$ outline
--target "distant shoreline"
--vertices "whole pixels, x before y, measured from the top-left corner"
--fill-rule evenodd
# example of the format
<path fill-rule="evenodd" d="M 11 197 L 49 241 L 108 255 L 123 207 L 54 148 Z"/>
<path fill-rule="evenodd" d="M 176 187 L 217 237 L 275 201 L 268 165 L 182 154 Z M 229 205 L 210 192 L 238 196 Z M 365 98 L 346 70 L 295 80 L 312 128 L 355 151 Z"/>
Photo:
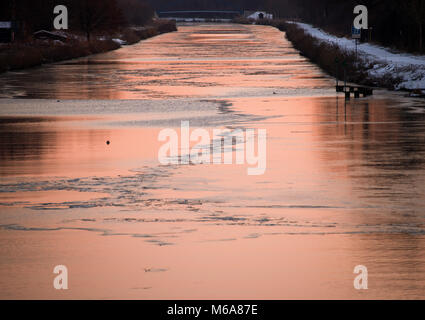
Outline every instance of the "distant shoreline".
<path fill-rule="evenodd" d="M 121 48 L 122 44 L 130 45 L 138 42 L 164 33 L 177 31 L 176 22 L 169 20 L 158 20 L 150 25 L 143 27 L 129 27 L 116 34 L 105 36 L 98 36 L 94 39 L 88 41 L 83 37 L 79 37 L 72 34 L 65 34 L 70 37 L 65 42 L 51 39 L 45 40 L 35 39 L 30 42 L 19 42 L 0 45 L 0 73 L 9 71 L 18 70 L 39 66 L 44 64 L 57 62 L 115 50 Z"/>

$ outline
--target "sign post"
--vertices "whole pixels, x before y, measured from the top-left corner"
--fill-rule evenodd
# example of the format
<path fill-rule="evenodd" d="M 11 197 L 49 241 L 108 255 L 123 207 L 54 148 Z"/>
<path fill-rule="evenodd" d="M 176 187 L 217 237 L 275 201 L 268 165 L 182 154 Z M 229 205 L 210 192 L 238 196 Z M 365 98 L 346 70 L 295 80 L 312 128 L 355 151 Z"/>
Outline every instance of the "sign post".
<path fill-rule="evenodd" d="M 358 29 L 353 26 L 352 27 L 352 38 L 355 39 L 356 56 L 356 61 L 357 59 L 357 52 L 358 40 L 361 39 L 361 29 Z"/>
<path fill-rule="evenodd" d="M 339 69 L 338 67 L 339 61 L 338 57 L 335 57 L 335 61 L 334 61 L 336 65 L 336 87 L 338 87 L 339 83 L 338 81 Z"/>

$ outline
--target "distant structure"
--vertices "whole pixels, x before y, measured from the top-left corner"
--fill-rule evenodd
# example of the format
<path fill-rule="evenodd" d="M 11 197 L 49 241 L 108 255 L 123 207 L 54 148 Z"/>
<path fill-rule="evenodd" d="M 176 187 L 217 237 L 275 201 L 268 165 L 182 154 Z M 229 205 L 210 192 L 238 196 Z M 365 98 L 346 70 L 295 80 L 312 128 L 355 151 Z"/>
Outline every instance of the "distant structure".
<path fill-rule="evenodd" d="M 173 19 L 177 21 L 230 21 L 235 18 L 241 15 L 243 13 L 239 11 L 235 11 L 203 10 L 198 10 L 200 11 L 192 10 L 183 10 L 181 11 L 163 11 L 157 12 L 158 18 L 169 19 Z"/>
<path fill-rule="evenodd" d="M 178 21 L 186 22 L 195 21 L 230 21 L 238 17 L 243 16 L 248 19 L 254 20 L 273 19 L 273 14 L 268 13 L 264 11 L 257 11 L 217 10 L 178 10 L 176 11 L 160 11 L 155 13 L 155 17 L 158 17 L 164 19 L 172 19 Z"/>
<path fill-rule="evenodd" d="M 254 20 L 273 19 L 273 14 L 268 13 L 264 11 L 245 11 L 244 16 L 245 18 Z"/>

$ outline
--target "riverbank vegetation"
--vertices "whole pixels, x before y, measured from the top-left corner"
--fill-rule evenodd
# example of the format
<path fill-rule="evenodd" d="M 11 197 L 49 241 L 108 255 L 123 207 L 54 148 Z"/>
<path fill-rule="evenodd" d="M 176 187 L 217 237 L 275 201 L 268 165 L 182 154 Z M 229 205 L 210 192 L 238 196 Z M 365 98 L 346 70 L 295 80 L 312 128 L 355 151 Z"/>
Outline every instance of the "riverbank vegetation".
<path fill-rule="evenodd" d="M 365 85 L 386 88 L 392 90 L 405 90 L 415 94 L 423 95 L 425 87 L 425 57 L 402 53 L 398 53 L 383 47 L 372 44 L 362 44 L 357 51 L 353 40 L 342 37 L 337 37 L 304 23 L 288 22 L 280 20 L 262 21 L 262 24 L 271 25 L 285 32 L 287 38 L 300 53 L 319 66 L 330 75 L 340 80 Z"/>
<path fill-rule="evenodd" d="M 16 0 L 8 2 L 0 2 L 0 21 L 6 21 L 11 20 L 18 21 L 18 29 L 15 35 L 15 41 L 11 43 L 0 44 L 0 72 L 36 66 L 41 64 L 59 61 L 117 49 L 123 44 L 133 44 L 139 41 L 162 33 L 176 31 L 176 25 L 174 21 L 154 19 L 154 12 L 151 6 L 141 0 L 65 0 L 60 3 L 67 6 L 69 14 L 69 30 L 52 31 L 54 18 L 53 9 L 58 2 L 51 0 L 34 1 L 28 0 Z M 38 30 L 45 30 L 41 36 L 37 35 Z"/>
<path fill-rule="evenodd" d="M 395 79 L 383 78 L 377 84 L 377 79 L 373 79 L 368 76 L 367 71 L 370 66 L 359 62 L 354 52 L 344 50 L 338 46 L 328 42 L 322 42 L 312 36 L 306 32 L 296 24 L 292 23 L 283 23 L 284 29 L 287 38 L 301 54 L 322 68 L 326 72 L 342 81 L 346 80 L 352 82 L 364 85 L 375 85 L 388 88 L 393 89 L 396 84 Z"/>
<path fill-rule="evenodd" d="M 322 0 L 282 0 L 278 1 L 270 0 L 264 8 L 273 14 L 274 20 L 248 20 L 242 16 L 233 22 L 242 23 L 253 23 L 273 26 L 286 32 L 286 36 L 299 51 L 329 74 L 340 79 L 361 84 L 388 88 L 398 90 L 407 90 L 417 94 L 425 94 L 425 80 L 424 35 L 423 28 L 425 24 L 425 0 L 387 1 L 378 1 L 366 0 L 361 2 L 368 7 L 369 17 L 369 29 L 362 38 L 369 43 L 363 43 L 359 46 L 358 53 L 351 36 L 351 29 L 354 17 L 353 9 L 360 2 L 348 0 L 344 1 Z"/>
<path fill-rule="evenodd" d="M 423 53 L 425 49 L 424 45 L 425 35 L 425 0 L 406 0 L 402 1 L 396 0 L 319 0 L 267 0 L 266 8 L 274 13 L 275 18 L 296 19 L 311 24 L 337 36 L 350 36 L 354 17 L 353 10 L 356 5 L 360 4 L 365 5 L 368 9 L 369 23 L 372 41 L 378 44 L 400 50 L 413 53 Z"/>

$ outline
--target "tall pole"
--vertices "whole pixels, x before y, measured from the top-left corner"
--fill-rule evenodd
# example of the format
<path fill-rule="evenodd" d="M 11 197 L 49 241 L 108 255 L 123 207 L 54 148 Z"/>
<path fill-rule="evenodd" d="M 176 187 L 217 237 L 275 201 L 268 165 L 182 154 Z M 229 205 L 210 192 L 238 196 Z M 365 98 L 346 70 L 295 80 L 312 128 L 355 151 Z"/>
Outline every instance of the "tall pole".
<path fill-rule="evenodd" d="M 336 65 L 336 84 L 337 88 L 339 83 L 338 82 L 338 70 L 339 72 L 338 67 L 338 62 Z"/>
<path fill-rule="evenodd" d="M 344 90 L 345 100 L 349 100 L 350 98 L 350 92 L 349 89 L 347 93 L 347 78 L 346 67 L 346 63 L 344 60 Z"/>
<path fill-rule="evenodd" d="M 335 76 L 336 80 L 336 90 L 338 90 L 339 78 L 338 80 L 339 72 L 339 61 L 338 57 L 335 57 L 334 61 L 336 66 L 336 72 Z"/>
<path fill-rule="evenodd" d="M 14 42 L 15 38 L 15 32 L 14 30 L 16 18 L 16 4 L 15 0 L 12 0 L 11 6 L 12 4 L 11 11 L 11 41 Z"/>
<path fill-rule="evenodd" d="M 356 37 L 355 42 L 355 49 L 356 47 L 355 52 L 355 59 L 357 63 L 358 49 L 358 40 Z"/>

